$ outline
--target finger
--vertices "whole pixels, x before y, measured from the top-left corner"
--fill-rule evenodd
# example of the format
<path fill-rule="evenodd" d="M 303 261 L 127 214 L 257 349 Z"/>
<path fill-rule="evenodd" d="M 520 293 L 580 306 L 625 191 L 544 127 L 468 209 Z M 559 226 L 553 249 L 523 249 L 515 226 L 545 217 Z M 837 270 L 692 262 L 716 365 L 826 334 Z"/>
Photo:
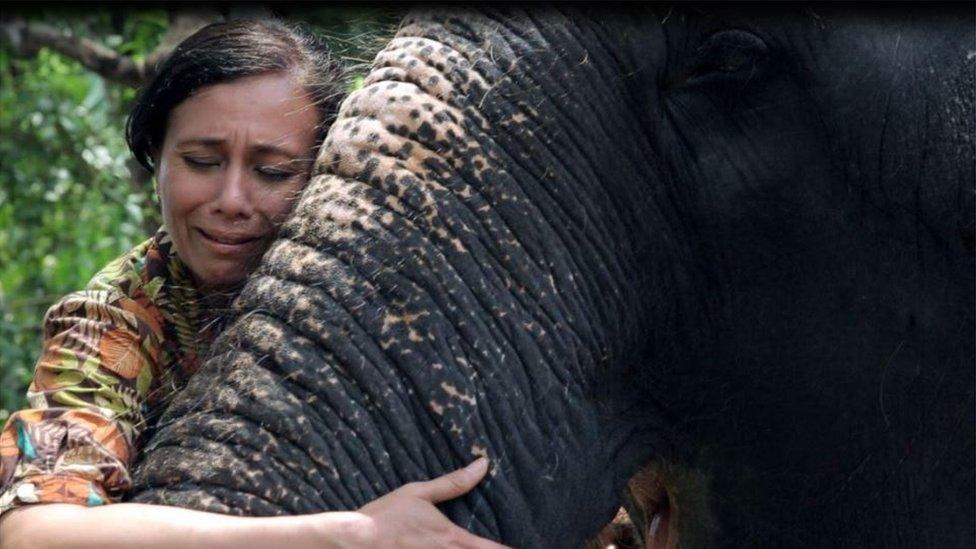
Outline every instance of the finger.
<path fill-rule="evenodd" d="M 486 474 L 488 467 L 487 458 L 481 457 L 465 467 L 446 474 L 429 481 L 414 483 L 413 491 L 417 497 L 436 503 L 458 497 L 470 491 Z"/>

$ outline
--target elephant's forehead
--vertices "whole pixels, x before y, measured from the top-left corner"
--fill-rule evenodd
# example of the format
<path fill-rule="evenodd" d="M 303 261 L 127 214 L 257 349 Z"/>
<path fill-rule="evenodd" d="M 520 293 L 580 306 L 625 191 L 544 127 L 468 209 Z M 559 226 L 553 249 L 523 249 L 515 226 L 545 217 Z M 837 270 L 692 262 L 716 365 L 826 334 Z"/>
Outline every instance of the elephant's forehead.
<path fill-rule="evenodd" d="M 390 79 L 391 73 L 387 69 L 391 69 L 404 76 L 403 80 L 417 83 L 427 91 L 445 101 L 449 101 L 456 86 L 462 93 L 469 93 L 476 85 L 487 89 L 488 83 L 474 68 L 465 55 L 449 46 L 426 38 L 395 38 L 377 57 L 374 64 L 379 70 L 374 71 L 366 80 L 366 84 Z"/>
<path fill-rule="evenodd" d="M 472 196 L 475 190 L 469 184 L 483 182 L 483 169 L 490 165 L 489 156 L 470 130 L 480 131 L 486 126 L 469 97 L 470 90 L 486 90 L 489 86 L 464 55 L 431 39 L 395 39 L 378 57 L 375 69 L 367 79 L 364 87 L 347 98 L 323 146 L 316 169 L 317 178 L 310 184 L 296 210 L 294 225 L 322 225 L 324 211 L 336 214 L 327 216 L 330 234 L 335 237 L 335 228 L 349 227 L 353 223 L 391 223 L 392 216 L 420 210 L 430 226 L 438 211 L 437 195 L 448 192 L 443 183 L 464 168 L 467 174 L 463 181 L 455 178 L 450 191 L 462 199 Z M 378 201 L 376 193 L 364 193 L 364 186 L 381 191 L 384 197 Z M 371 220 L 364 218 L 373 214 L 377 206 L 385 211 Z M 369 202 L 362 197 L 370 194 Z"/>
<path fill-rule="evenodd" d="M 412 163 L 409 167 L 413 173 L 422 173 L 423 163 L 439 149 L 443 152 L 449 140 L 464 140 L 467 134 L 459 122 L 463 115 L 459 109 L 425 92 L 414 84 L 394 81 L 372 83 L 349 98 L 330 136 L 329 160 L 335 161 L 335 155 L 339 155 L 338 172 L 346 173 L 364 159 L 385 157 Z M 353 162 L 347 166 L 341 162 Z"/>
<path fill-rule="evenodd" d="M 482 89 L 488 86 L 463 55 L 449 47 L 429 39 L 413 38 L 399 38 L 393 40 L 387 48 L 377 56 L 373 72 L 366 78 L 363 88 L 350 96 L 340 109 L 338 126 L 333 141 L 342 153 L 357 152 L 367 146 L 380 153 L 383 146 L 391 148 L 402 146 L 404 137 L 416 143 L 431 145 L 446 144 L 446 139 L 465 137 L 459 121 L 464 118 L 462 101 L 475 84 Z"/>

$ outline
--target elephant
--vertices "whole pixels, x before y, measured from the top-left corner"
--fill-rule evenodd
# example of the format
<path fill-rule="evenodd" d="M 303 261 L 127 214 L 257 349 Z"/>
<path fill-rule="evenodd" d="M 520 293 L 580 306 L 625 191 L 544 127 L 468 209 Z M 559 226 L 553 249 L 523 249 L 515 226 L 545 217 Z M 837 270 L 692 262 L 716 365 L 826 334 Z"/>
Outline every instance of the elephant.
<path fill-rule="evenodd" d="M 483 9 L 417 8 L 373 63 L 363 87 L 347 98 L 320 151 L 309 186 L 235 304 L 234 317 L 205 365 L 161 416 L 134 475 L 137 500 L 236 514 L 273 515 L 356 508 L 407 482 L 430 478 L 484 455 L 492 470 L 476 491 L 442 506 L 451 519 L 474 532 L 519 547 L 577 547 L 615 516 L 629 478 L 644 464 L 655 464 L 646 519 L 658 534 L 664 513 L 681 510 L 669 524 L 683 545 L 974 546 L 974 358 L 974 28 L 968 7 L 864 6 L 806 6 Z"/>

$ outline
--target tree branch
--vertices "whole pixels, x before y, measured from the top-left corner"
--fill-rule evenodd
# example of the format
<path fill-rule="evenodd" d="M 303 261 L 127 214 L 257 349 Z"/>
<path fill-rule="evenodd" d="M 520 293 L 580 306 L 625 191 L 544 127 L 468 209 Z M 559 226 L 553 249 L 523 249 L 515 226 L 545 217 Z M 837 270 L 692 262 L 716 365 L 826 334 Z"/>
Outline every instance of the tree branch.
<path fill-rule="evenodd" d="M 82 65 L 107 79 L 137 87 L 145 80 L 145 69 L 144 64 L 136 62 L 128 56 L 124 56 L 92 40 L 75 36 L 45 24 L 14 19 L 0 24 L 0 30 L 11 45 L 18 56 L 29 57 L 36 55 L 40 49 L 46 47 L 65 56 L 79 61 Z"/>
<path fill-rule="evenodd" d="M 185 9 L 170 13 L 170 23 L 166 33 L 158 46 L 142 62 L 121 54 L 95 41 L 74 35 L 43 23 L 25 21 L 21 19 L 12 19 L 0 23 L 0 33 L 11 46 L 18 57 L 33 57 L 44 47 L 79 62 L 88 69 L 108 80 L 138 88 L 153 76 L 157 68 L 180 42 L 203 26 L 222 19 L 218 12 L 206 9 Z"/>

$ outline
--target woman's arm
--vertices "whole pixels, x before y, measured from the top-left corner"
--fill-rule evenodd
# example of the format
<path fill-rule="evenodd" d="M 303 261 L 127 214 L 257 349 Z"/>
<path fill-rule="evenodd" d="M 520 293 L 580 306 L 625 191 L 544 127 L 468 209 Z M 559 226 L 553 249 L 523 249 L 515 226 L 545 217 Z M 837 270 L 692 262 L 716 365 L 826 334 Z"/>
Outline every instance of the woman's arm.
<path fill-rule="evenodd" d="M 0 512 L 22 505 L 37 503 L 67 503 L 91 506 L 113 501 L 131 487 L 129 468 L 138 450 L 138 439 L 146 424 L 147 395 L 161 392 L 157 378 L 163 353 L 163 332 L 155 308 L 142 305 L 117 291 L 87 290 L 67 295 L 49 309 L 44 321 L 44 345 L 28 393 L 29 408 L 12 413 L 0 434 Z"/>
<path fill-rule="evenodd" d="M 90 508 L 69 504 L 40 504 L 13 509 L 0 517 L 0 548 L 7 549 L 52 547 L 69 548 L 137 547 L 141 549 L 180 547 L 219 548 L 286 546 L 290 548 L 403 547 L 471 547 L 497 548 L 502 546 L 471 534 L 451 523 L 433 504 L 463 495 L 475 486 L 487 472 L 487 461 L 481 458 L 467 467 L 429 481 L 408 484 L 354 512 L 334 512 L 282 517 L 237 517 L 165 506 L 125 503 Z"/>
<path fill-rule="evenodd" d="M 71 504 L 37 504 L 13 509 L 0 517 L 0 538 L 4 549 L 55 547 L 63 548 L 110 547 L 237 547 L 245 545 L 269 546 L 273 543 L 297 547 L 311 546 L 300 541 L 304 537 L 311 541 L 315 531 L 308 516 L 273 518 L 241 518 L 171 507 L 130 503 L 121 503 L 92 508 Z M 323 533 L 335 535 L 335 539 L 343 539 L 345 533 L 338 531 L 351 521 L 346 513 L 327 513 L 318 525 Z"/>
<path fill-rule="evenodd" d="M 29 408 L 12 413 L 0 435 L 0 513 L 19 506 L 40 503 L 67 503 L 92 506 L 115 501 L 132 487 L 129 469 L 143 444 L 142 435 L 149 423 L 198 366 L 204 343 L 210 339 L 206 329 L 199 327 L 197 293 L 166 244 L 166 234 L 162 232 L 110 263 L 94 277 L 85 290 L 65 296 L 49 309 L 43 322 L 44 344 L 28 393 Z"/>

